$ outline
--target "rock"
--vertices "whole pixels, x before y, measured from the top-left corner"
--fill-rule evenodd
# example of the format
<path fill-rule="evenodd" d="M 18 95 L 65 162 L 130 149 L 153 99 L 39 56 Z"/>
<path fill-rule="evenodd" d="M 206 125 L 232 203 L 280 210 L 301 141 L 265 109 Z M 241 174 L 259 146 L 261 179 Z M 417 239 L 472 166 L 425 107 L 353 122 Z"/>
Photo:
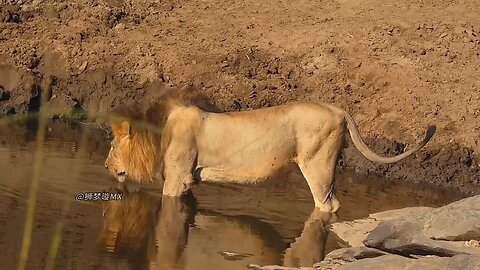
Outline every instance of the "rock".
<path fill-rule="evenodd" d="M 378 257 L 360 260 L 347 264 L 335 267 L 329 269 L 342 270 L 349 270 L 362 269 L 377 270 L 390 269 L 388 270 L 419 269 L 426 270 L 433 269 L 437 270 L 440 269 L 450 270 L 465 269 L 480 269 L 480 257 L 469 255 L 458 255 L 451 257 L 445 257 L 425 256 L 414 259 L 412 259 L 396 255 L 387 255 Z M 321 269 L 320 267 L 315 269 Z"/>
<path fill-rule="evenodd" d="M 390 254 L 373 248 L 363 247 L 356 247 L 352 248 L 345 248 L 333 251 L 328 254 L 323 261 L 314 265 L 314 269 L 320 270 L 355 269 L 377 269 L 381 270 L 386 269 L 449 269 L 455 270 L 460 269 L 480 269 L 480 256 L 474 255 L 461 254 L 450 257 L 441 257 L 429 255 L 425 256 L 417 256 L 414 258 L 410 258 L 394 254 Z"/>
<path fill-rule="evenodd" d="M 364 246 L 363 242 L 368 234 L 379 225 L 380 221 L 378 221 L 370 217 L 367 218 L 353 221 L 348 221 L 344 222 L 334 223 L 329 226 L 328 230 L 334 233 L 336 237 L 351 247 L 357 247 Z"/>
<path fill-rule="evenodd" d="M 460 254 L 472 254 L 479 253 L 475 249 L 464 246 L 456 245 L 443 241 L 436 241 L 428 238 L 421 234 L 417 234 L 413 231 L 401 229 L 397 230 L 396 226 L 404 227 L 406 225 L 398 224 L 393 224 L 385 223 L 376 228 L 367 238 L 364 243 L 366 246 L 379 249 L 388 252 L 405 256 L 420 255 L 434 255 L 443 257 L 447 256 L 449 257 Z"/>
<path fill-rule="evenodd" d="M 377 249 L 375 249 L 366 247 L 362 246 L 364 247 L 357 247 L 345 248 L 334 250 L 328 254 L 325 258 L 327 260 L 331 259 L 335 260 L 352 261 L 368 258 L 372 258 L 389 254 L 385 252 Z"/>
<path fill-rule="evenodd" d="M 472 205 L 478 203 L 479 196 L 463 199 L 462 201 L 448 205 L 426 213 L 420 213 L 391 220 L 382 221 L 367 237 L 363 243 L 367 246 L 396 254 L 400 254 L 405 256 L 418 255 L 452 256 L 460 254 L 480 254 L 480 249 L 467 246 L 463 243 L 448 241 L 442 241 L 434 240 L 424 234 L 424 228 L 426 223 L 431 221 L 437 217 L 442 217 L 437 214 L 443 211 L 448 211 L 450 217 L 464 213 L 463 222 L 466 224 L 473 224 L 470 220 L 470 215 L 465 215 L 465 211 L 473 209 Z M 442 230 L 444 234 L 448 234 L 451 230 L 448 225 L 444 225 L 443 230 L 439 227 L 440 220 L 439 218 L 436 232 L 438 236 Z M 457 232 L 461 231 L 461 227 L 457 227 Z M 469 228 L 464 229 L 469 230 L 474 227 L 473 225 Z"/>
<path fill-rule="evenodd" d="M 320 262 L 313 265 L 314 269 L 331 269 L 342 265 L 360 260 L 367 258 L 374 258 L 379 256 L 388 255 L 388 253 L 382 251 L 377 249 L 364 247 L 353 247 L 349 248 L 343 248 L 335 250 L 331 252 Z"/>
<path fill-rule="evenodd" d="M 390 210 L 372 214 L 370 214 L 370 217 L 380 221 L 386 221 L 413 215 L 422 215 L 432 211 L 435 208 L 429 207 L 407 207 L 402 209 Z"/>
<path fill-rule="evenodd" d="M 77 75 L 81 74 L 82 73 L 86 70 L 88 65 L 88 61 L 84 61 L 78 68 Z"/>
<path fill-rule="evenodd" d="M 361 259 L 370 258 L 374 258 L 379 256 L 388 255 L 388 253 L 375 249 L 364 247 L 352 247 L 348 248 L 344 248 L 332 251 L 320 262 L 313 265 L 314 269 L 335 269 L 335 267 L 349 263 L 354 262 Z"/>
<path fill-rule="evenodd" d="M 446 264 L 446 258 L 430 257 L 419 259 L 409 259 L 405 257 L 396 255 L 387 255 L 381 257 L 357 261 L 353 263 L 349 264 L 343 266 L 338 268 L 343 270 L 358 269 L 380 270 L 387 269 L 391 270 L 402 269 L 420 269 L 424 270 L 431 269 L 442 269 L 438 266 L 442 266 Z M 432 262 L 436 261 L 436 263 Z"/>
<path fill-rule="evenodd" d="M 247 268 L 257 270 L 315 270 L 315 268 L 309 267 L 298 267 L 300 268 L 292 267 L 287 267 L 275 265 L 265 266 L 261 266 L 253 264 L 249 264 L 247 267 Z"/>
<path fill-rule="evenodd" d="M 458 241 L 480 240 L 480 196 L 469 198 L 467 198 L 436 209 L 427 215 L 426 221 L 423 230 L 425 236 L 434 239 Z"/>
<path fill-rule="evenodd" d="M 461 200 L 440 208 L 414 207 L 388 211 L 372 214 L 367 218 L 348 222 L 334 223 L 329 228 L 337 237 L 353 247 L 334 251 L 327 255 L 324 260 L 313 266 L 318 269 L 402 269 L 415 267 L 421 269 L 446 269 L 445 267 L 462 258 L 467 258 L 464 263 L 465 268 L 458 269 L 474 269 L 480 257 L 480 249 L 475 244 L 480 235 L 480 195 Z M 421 255 L 421 259 L 409 259 Z M 460 240 L 458 241 L 444 241 L 446 240 Z"/>
<path fill-rule="evenodd" d="M 449 259 L 447 268 L 446 269 L 456 270 L 461 269 L 480 269 L 480 256 L 464 255 L 458 255 Z"/>
<path fill-rule="evenodd" d="M 18 6 L 10 5 L 12 6 L 6 5 L 8 6 L 4 6 L 4 8 L 0 10 L 0 22 L 7 23 L 11 22 L 16 23 L 21 23 L 22 19 L 19 13 L 19 8 Z"/>
<path fill-rule="evenodd" d="M 401 209 L 396 210 L 392 210 L 371 214 L 368 218 L 352 221 L 348 221 L 344 222 L 334 223 L 329 226 L 329 231 L 333 232 L 338 238 L 350 246 L 355 247 L 364 246 L 363 243 L 369 233 L 379 225 L 381 221 L 391 220 L 397 218 L 409 216 L 416 214 L 417 215 L 425 214 L 433 209 L 429 207 L 409 207 Z"/>
<path fill-rule="evenodd" d="M 465 244 L 465 246 L 471 247 L 480 248 L 480 242 L 477 240 L 469 240 L 471 241 L 467 241 L 463 244 Z"/>
<path fill-rule="evenodd" d="M 122 31 L 126 29 L 126 25 L 123 23 L 119 23 L 113 27 L 113 29 L 118 31 Z"/>

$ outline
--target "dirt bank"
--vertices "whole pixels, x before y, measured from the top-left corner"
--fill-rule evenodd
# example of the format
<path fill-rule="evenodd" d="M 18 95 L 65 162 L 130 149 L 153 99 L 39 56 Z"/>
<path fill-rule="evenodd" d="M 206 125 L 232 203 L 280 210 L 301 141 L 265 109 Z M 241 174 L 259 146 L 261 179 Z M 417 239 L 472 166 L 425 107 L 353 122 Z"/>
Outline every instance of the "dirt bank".
<path fill-rule="evenodd" d="M 362 133 L 372 148 L 385 154 L 393 154 L 402 150 L 406 144 L 412 143 L 431 122 L 437 125 L 437 133 L 432 142 L 417 156 L 394 165 L 380 166 L 367 161 L 352 147 L 346 149 L 342 165 L 355 168 L 360 172 L 371 172 L 413 181 L 429 181 L 474 193 L 480 192 L 480 168 L 477 163 L 480 150 L 480 82 L 479 78 L 480 44 L 480 3 L 474 0 L 460 1 L 374 1 L 234 1 L 110 0 L 98 1 L 78 0 L 61 2 L 57 1 L 0 0 L 0 111 L 2 115 L 26 113 L 38 109 L 39 94 L 47 94 L 51 106 L 62 109 L 108 110 L 112 106 L 131 99 L 140 100 L 159 83 L 180 86 L 191 84 L 212 98 L 215 104 L 225 110 L 241 110 L 275 105 L 298 100 L 321 100 L 338 105 L 350 112 L 358 122 Z"/>

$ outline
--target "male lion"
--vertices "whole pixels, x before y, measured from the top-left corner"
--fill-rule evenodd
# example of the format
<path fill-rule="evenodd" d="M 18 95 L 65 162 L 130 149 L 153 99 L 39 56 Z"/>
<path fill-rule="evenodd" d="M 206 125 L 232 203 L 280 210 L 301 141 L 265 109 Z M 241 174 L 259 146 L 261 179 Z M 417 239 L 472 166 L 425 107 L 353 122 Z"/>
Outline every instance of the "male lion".
<path fill-rule="evenodd" d="M 384 164 L 397 162 L 415 153 L 429 141 L 435 132 L 435 126 L 428 127 L 424 138 L 408 151 L 394 157 L 382 157 L 370 150 L 363 141 L 353 119 L 347 112 L 328 104 L 317 102 L 303 102 L 241 112 L 213 113 L 201 108 L 195 96 L 188 90 L 176 90 L 172 90 L 142 111 L 138 106 L 126 106 L 115 111 L 118 117 L 110 122 L 114 136 L 108 156 L 105 163 L 106 168 L 121 182 L 128 178 L 138 182 L 164 179 L 163 194 L 167 196 L 179 196 L 190 189 L 197 181 L 227 182 L 236 183 L 256 183 L 264 180 L 289 164 L 297 164 L 308 184 L 315 202 L 315 206 L 326 212 L 336 212 L 340 205 L 335 195 L 334 186 L 334 173 L 338 157 L 341 151 L 346 127 L 356 147 L 368 160 Z"/>

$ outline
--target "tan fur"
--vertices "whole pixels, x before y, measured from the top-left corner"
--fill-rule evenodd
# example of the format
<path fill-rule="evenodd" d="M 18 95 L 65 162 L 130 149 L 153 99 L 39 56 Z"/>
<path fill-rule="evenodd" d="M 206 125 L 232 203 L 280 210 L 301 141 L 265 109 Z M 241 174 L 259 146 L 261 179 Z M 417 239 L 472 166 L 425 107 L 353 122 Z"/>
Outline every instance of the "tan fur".
<path fill-rule="evenodd" d="M 381 163 L 394 163 L 416 152 L 428 142 L 435 131 L 434 127 L 428 127 L 425 138 L 405 153 L 392 157 L 382 157 L 368 149 L 361 138 L 353 118 L 344 111 L 331 105 L 318 102 L 288 104 L 274 107 L 240 112 L 212 113 L 200 108 L 196 98 L 187 90 L 172 90 L 158 101 L 152 103 L 144 113 L 131 112 L 122 115 L 133 120 L 112 122 L 112 128 L 114 135 L 113 146 L 106 163 L 110 171 L 122 181 L 127 177 L 135 181 L 151 181 L 155 176 L 164 179 L 163 194 L 169 196 L 179 196 L 190 189 L 196 180 L 218 182 L 255 183 L 266 179 L 290 164 L 297 164 L 307 181 L 315 201 L 315 206 L 324 211 L 333 212 L 337 211 L 340 205 L 335 196 L 334 187 L 334 176 L 336 163 L 342 148 L 346 128 L 348 130 L 357 149 L 370 160 Z M 140 120 L 154 129 L 142 130 L 131 125 Z"/>
<path fill-rule="evenodd" d="M 152 259 L 155 253 L 154 230 L 157 217 L 157 211 L 160 207 L 159 200 L 155 200 L 149 195 L 142 191 L 137 191 L 132 193 L 124 192 L 127 190 L 121 190 L 112 189 L 113 193 L 123 192 L 122 200 L 112 200 L 105 202 L 103 214 L 103 228 L 100 235 L 100 240 L 101 244 L 107 251 L 119 254 L 126 254 L 133 257 L 143 255 Z"/>

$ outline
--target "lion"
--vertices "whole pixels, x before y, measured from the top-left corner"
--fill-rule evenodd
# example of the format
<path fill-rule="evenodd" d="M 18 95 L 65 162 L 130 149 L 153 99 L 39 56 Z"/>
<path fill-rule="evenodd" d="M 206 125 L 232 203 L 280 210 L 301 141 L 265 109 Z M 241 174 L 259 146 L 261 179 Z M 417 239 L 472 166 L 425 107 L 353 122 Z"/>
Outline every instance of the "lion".
<path fill-rule="evenodd" d="M 388 157 L 380 156 L 368 148 L 361 137 L 354 119 L 345 111 L 331 104 L 320 102 L 299 102 L 258 109 L 232 112 L 220 112 L 208 109 L 205 97 L 194 94 L 192 90 L 185 89 L 177 90 L 173 88 L 142 110 L 138 104 L 118 107 L 109 121 L 113 135 L 110 151 L 104 165 L 118 181 L 152 182 L 156 179 L 163 180 L 163 195 L 176 197 L 180 196 L 191 189 L 197 183 L 210 182 L 252 184 L 264 181 L 288 165 L 297 165 L 307 182 L 317 208 L 326 212 L 336 212 L 341 205 L 336 197 L 334 176 L 338 159 L 343 148 L 347 129 L 355 146 L 368 160 L 383 164 L 395 163 L 408 157 L 423 148 L 435 133 L 435 126 L 429 125 L 423 138 L 407 151 L 396 156 Z"/>

